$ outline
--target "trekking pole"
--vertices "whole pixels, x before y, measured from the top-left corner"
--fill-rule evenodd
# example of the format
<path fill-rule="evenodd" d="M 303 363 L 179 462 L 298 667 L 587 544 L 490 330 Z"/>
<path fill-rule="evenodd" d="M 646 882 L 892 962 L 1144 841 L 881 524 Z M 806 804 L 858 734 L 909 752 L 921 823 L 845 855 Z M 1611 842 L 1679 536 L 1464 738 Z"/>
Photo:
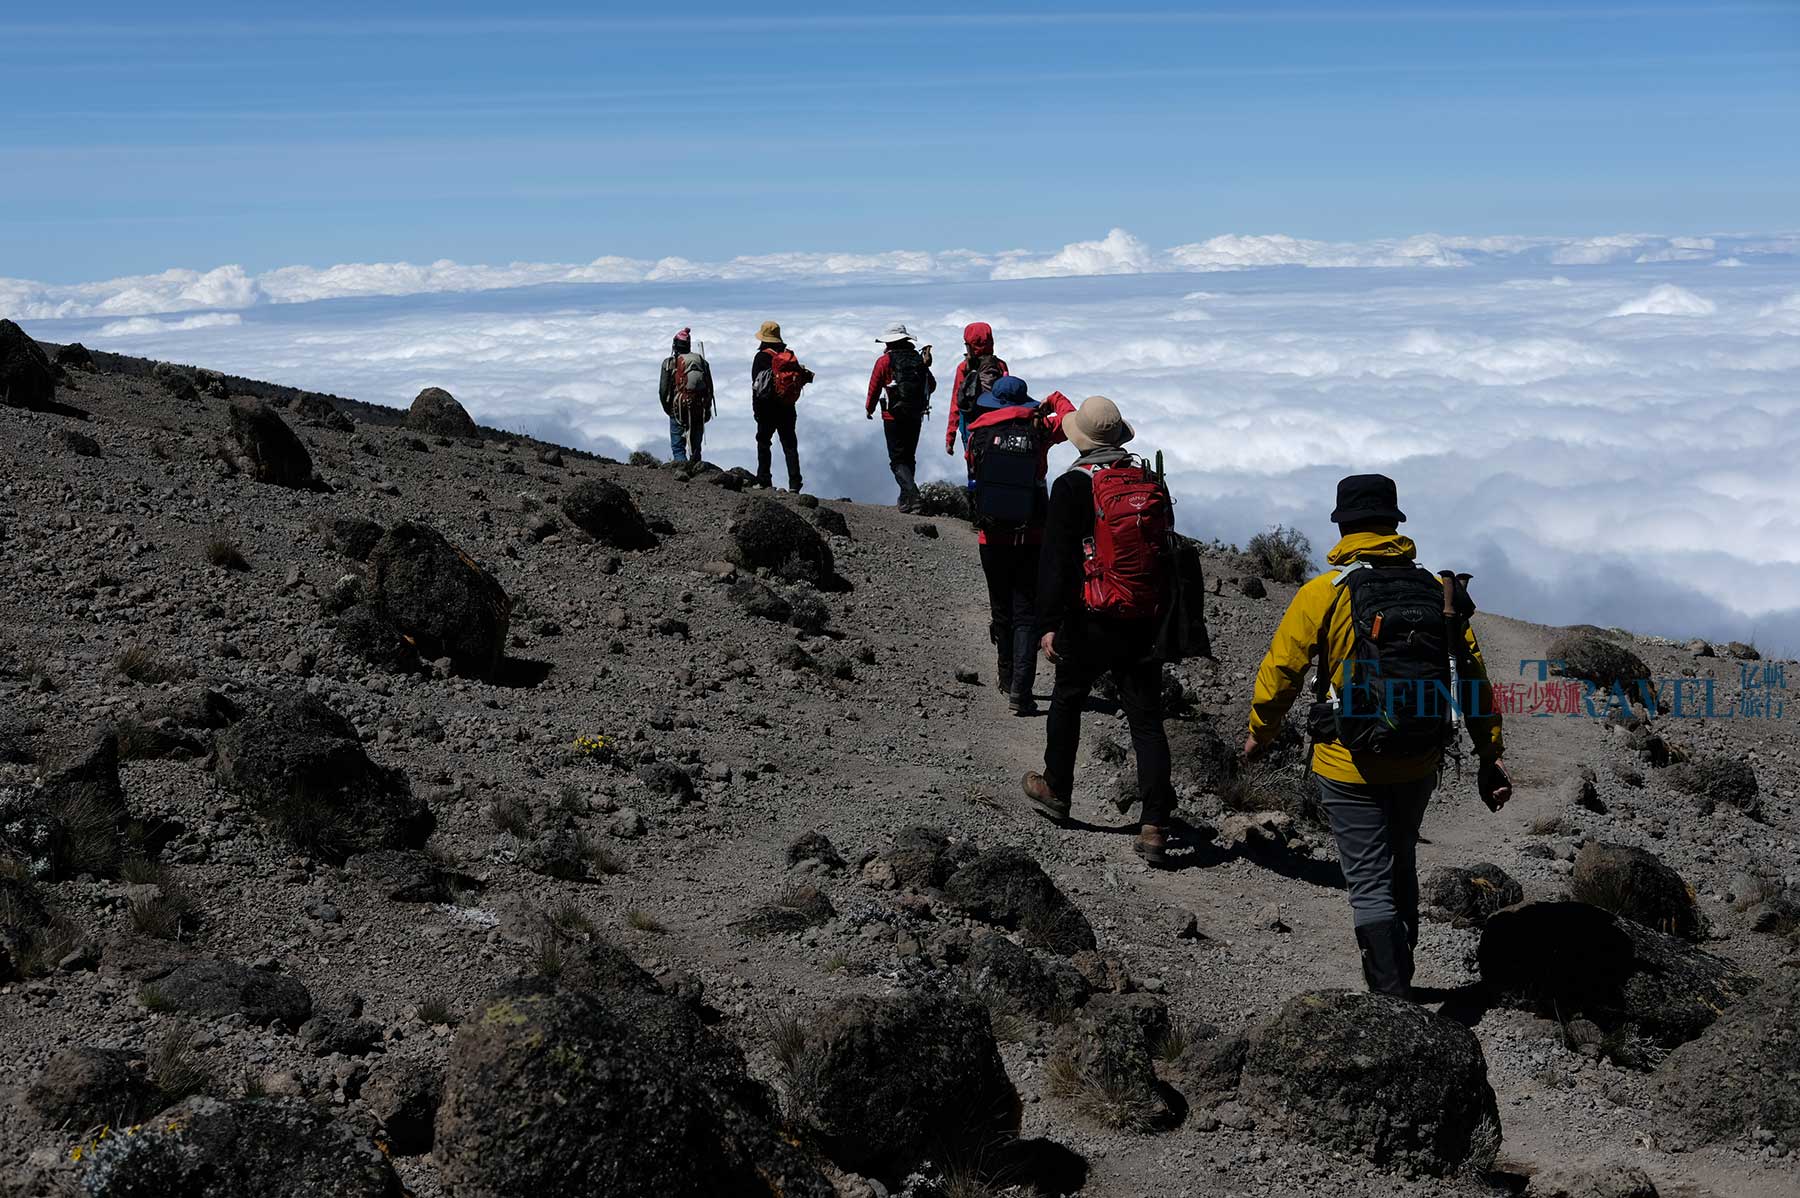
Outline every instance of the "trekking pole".
<path fill-rule="evenodd" d="M 1459 580 L 1465 580 L 1472 576 L 1442 569 L 1438 574 L 1443 589 L 1443 616 L 1446 636 L 1447 656 L 1451 684 L 1453 737 L 1463 724 L 1460 674 L 1458 664 L 1461 638 L 1455 600 L 1456 590 Z"/>

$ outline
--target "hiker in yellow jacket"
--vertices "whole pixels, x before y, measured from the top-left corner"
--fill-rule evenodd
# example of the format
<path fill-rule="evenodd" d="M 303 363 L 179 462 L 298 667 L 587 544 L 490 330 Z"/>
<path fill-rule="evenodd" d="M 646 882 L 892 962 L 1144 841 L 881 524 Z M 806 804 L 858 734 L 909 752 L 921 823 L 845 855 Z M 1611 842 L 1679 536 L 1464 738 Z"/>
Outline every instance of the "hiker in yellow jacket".
<path fill-rule="evenodd" d="M 1251 760 L 1272 743 L 1314 659 L 1323 658 L 1307 726 L 1313 738 L 1311 764 L 1345 874 L 1366 981 L 1372 991 L 1409 997 L 1418 924 L 1417 837 L 1455 723 L 1446 696 L 1454 667 L 1458 703 L 1479 759 L 1478 792 L 1495 812 L 1511 797 L 1511 785 L 1504 766 L 1501 720 L 1494 710 L 1481 650 L 1466 617 L 1474 610 L 1460 586 L 1453 590 L 1455 616 L 1447 614 L 1442 582 L 1416 565 L 1414 543 L 1396 531 L 1404 519 L 1391 478 L 1361 474 L 1340 480 L 1332 518 L 1342 537 L 1326 556 L 1330 569 L 1305 583 L 1291 601 L 1258 672 L 1243 756 Z"/>

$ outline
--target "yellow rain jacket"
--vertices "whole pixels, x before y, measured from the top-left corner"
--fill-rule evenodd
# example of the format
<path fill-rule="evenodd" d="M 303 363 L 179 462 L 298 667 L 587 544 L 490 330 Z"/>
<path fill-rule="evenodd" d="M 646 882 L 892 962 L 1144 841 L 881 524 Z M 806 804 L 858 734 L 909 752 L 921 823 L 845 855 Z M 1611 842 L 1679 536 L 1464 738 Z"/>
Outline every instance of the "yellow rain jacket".
<path fill-rule="evenodd" d="M 1321 624 L 1331 611 L 1331 626 L 1326 642 L 1329 676 L 1337 677 L 1355 642 L 1349 601 L 1332 603 L 1342 592 L 1334 585 L 1339 572 L 1330 570 L 1304 583 L 1290 603 L 1258 672 L 1248 731 L 1261 745 L 1269 744 L 1300 691 L 1309 664 L 1319 645 Z M 1311 761 L 1313 772 L 1335 782 L 1384 784 L 1416 781 L 1435 773 L 1441 764 L 1441 750 L 1410 758 L 1351 752 L 1338 742 L 1315 743 Z M 1465 632 L 1465 658 L 1459 662 L 1464 692 L 1478 695 L 1476 710 L 1487 713 L 1466 722 L 1479 757 L 1484 761 L 1500 756 L 1503 750 L 1501 722 L 1494 709 L 1482 655 L 1472 629 Z M 1343 537 L 1327 555 L 1327 563 L 1337 567 L 1359 559 L 1415 559 L 1416 547 L 1408 537 L 1388 532 L 1357 532 Z"/>

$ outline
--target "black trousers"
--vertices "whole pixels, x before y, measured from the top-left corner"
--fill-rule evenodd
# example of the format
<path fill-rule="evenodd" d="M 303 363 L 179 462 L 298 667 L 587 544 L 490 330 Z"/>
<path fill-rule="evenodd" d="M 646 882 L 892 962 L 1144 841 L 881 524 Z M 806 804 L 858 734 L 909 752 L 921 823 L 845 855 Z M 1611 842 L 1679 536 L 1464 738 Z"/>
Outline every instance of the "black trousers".
<path fill-rule="evenodd" d="M 902 504 L 909 504 L 916 500 L 918 493 L 916 482 L 916 454 L 922 428 L 923 412 L 909 415 L 897 415 L 890 419 L 883 419 L 883 424 L 891 470 L 899 489 L 899 499 Z"/>
<path fill-rule="evenodd" d="M 797 443 L 795 405 L 773 398 L 755 402 L 753 412 L 756 423 L 757 465 L 757 481 L 764 486 L 772 485 L 771 442 L 779 434 L 785 457 L 789 489 L 798 493 L 802 484 Z"/>
<path fill-rule="evenodd" d="M 1136 763 L 1138 793 L 1143 806 L 1142 823 L 1166 826 L 1173 809 L 1170 748 L 1163 726 L 1163 664 L 1154 657 L 1155 621 L 1109 621 L 1089 616 L 1071 632 L 1058 633 L 1057 650 L 1060 657 L 1048 720 L 1044 777 L 1058 794 L 1071 795 L 1080 740 L 1081 713 L 1095 683 L 1103 674 L 1112 674 L 1129 727 Z"/>
<path fill-rule="evenodd" d="M 1001 675 L 999 682 L 1015 700 L 1031 697 L 1036 674 L 1038 633 L 1035 622 L 1036 593 L 1041 545 L 983 544 L 979 550 L 990 602 L 990 636 L 997 649 Z"/>

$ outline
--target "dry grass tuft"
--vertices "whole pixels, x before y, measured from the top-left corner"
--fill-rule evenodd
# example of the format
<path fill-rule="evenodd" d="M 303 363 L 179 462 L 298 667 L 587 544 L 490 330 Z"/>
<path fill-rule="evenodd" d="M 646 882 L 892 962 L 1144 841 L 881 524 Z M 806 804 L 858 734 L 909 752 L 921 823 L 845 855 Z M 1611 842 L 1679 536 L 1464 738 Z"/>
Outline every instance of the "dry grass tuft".
<path fill-rule="evenodd" d="M 1148 1131 L 1154 1129 L 1159 1111 L 1109 1072 L 1084 1070 L 1062 1052 L 1052 1053 L 1045 1067 L 1045 1087 L 1052 1096 L 1065 1100 L 1078 1115 L 1094 1123 L 1119 1130 Z"/>
<path fill-rule="evenodd" d="M 238 572 L 247 572 L 251 569 L 249 562 L 236 542 L 223 536 L 214 536 L 207 542 L 204 552 L 207 562 L 217 568 Z"/>
<path fill-rule="evenodd" d="M 134 645 L 124 650 L 115 658 L 114 667 L 119 674 L 130 681 L 141 684 L 157 684 L 181 680 L 187 676 L 187 671 L 182 665 L 166 660 L 154 651 L 143 645 Z"/>

